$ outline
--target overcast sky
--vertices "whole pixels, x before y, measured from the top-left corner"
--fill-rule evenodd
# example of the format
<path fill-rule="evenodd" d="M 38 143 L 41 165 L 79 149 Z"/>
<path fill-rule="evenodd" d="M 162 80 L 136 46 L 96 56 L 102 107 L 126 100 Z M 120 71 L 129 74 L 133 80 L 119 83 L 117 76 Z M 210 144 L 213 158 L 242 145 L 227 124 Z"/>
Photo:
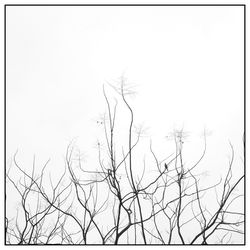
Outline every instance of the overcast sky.
<path fill-rule="evenodd" d="M 229 151 L 228 140 L 232 142 L 239 157 L 242 153 L 243 119 L 243 89 L 244 85 L 243 70 L 243 7 L 95 7 L 80 7 L 7 7 L 7 155 L 9 159 L 18 148 L 21 162 L 31 162 L 34 153 L 44 162 L 49 157 L 55 162 L 61 160 L 67 145 L 73 138 L 77 138 L 78 145 L 89 155 L 93 149 L 100 133 L 97 121 L 100 114 L 105 113 L 105 104 L 102 92 L 102 85 L 115 82 L 121 75 L 125 75 L 129 82 L 133 84 L 137 93 L 130 101 L 135 113 L 135 123 L 144 125 L 148 130 L 148 136 L 154 140 L 158 148 L 165 143 L 167 135 L 174 129 L 183 128 L 190 133 L 190 151 L 197 152 L 202 144 L 200 135 L 205 128 L 212 132 L 208 142 L 208 155 L 217 162 L 212 166 L 216 169 L 224 158 L 227 163 Z M 107 90 L 111 99 L 114 92 Z M 126 115 L 122 118 L 126 125 Z"/>
<path fill-rule="evenodd" d="M 63 169 L 66 147 L 73 138 L 85 156 L 85 164 L 95 167 L 97 151 L 96 147 L 97 141 L 103 139 L 103 127 L 99 125 L 100 115 L 107 111 L 102 90 L 104 84 L 109 99 L 113 104 L 114 96 L 118 101 L 118 121 L 115 133 L 118 143 L 127 143 L 126 131 L 129 125 L 129 114 L 121 100 L 108 84 L 116 84 L 123 75 L 132 86 L 136 94 L 127 98 L 134 110 L 135 126 L 143 125 L 147 132 L 141 143 L 141 152 L 146 152 L 151 138 L 156 155 L 162 158 L 174 152 L 173 142 L 166 137 L 174 130 L 183 128 L 189 135 L 185 142 L 184 151 L 188 166 L 199 158 L 203 150 L 202 133 L 204 129 L 210 132 L 207 141 L 207 151 L 206 156 L 200 167 L 209 174 L 203 177 L 209 184 L 217 181 L 228 166 L 230 151 L 229 140 L 235 148 L 235 159 L 234 174 L 238 175 L 243 172 L 243 147 L 242 140 L 244 129 L 244 18 L 243 7 L 172 7 L 166 6 L 142 7 L 92 7 L 7 7 L 6 25 L 7 29 L 7 122 L 7 168 L 9 167 L 14 153 L 18 150 L 17 160 L 24 169 L 31 169 L 34 154 L 40 167 L 50 157 L 50 171 L 57 171 Z M 143 158 L 136 158 L 139 163 Z M 10 199 L 15 200 L 14 195 Z"/>

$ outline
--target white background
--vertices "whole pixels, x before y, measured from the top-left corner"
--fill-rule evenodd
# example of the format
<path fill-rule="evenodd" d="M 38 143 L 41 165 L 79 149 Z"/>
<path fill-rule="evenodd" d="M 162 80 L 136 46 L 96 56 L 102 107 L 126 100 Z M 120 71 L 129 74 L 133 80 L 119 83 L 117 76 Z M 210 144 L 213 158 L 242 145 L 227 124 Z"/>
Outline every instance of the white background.
<path fill-rule="evenodd" d="M 243 8 L 219 8 L 209 7 L 204 8 L 176 7 L 167 8 L 157 7 L 148 9 L 144 7 L 112 7 L 112 9 L 104 7 L 90 7 L 87 11 L 82 8 L 27 8 L 9 8 L 7 24 L 8 33 L 7 48 L 7 149 L 9 158 L 18 148 L 22 161 L 31 162 L 34 153 L 43 159 L 54 158 L 56 162 L 61 158 L 69 141 L 77 136 L 79 145 L 87 149 L 95 143 L 96 117 L 104 111 L 101 88 L 103 83 L 112 81 L 124 73 L 131 82 L 135 83 L 138 94 L 132 101 L 137 115 L 136 120 L 150 128 L 149 135 L 158 142 L 174 129 L 182 126 L 196 138 L 205 127 L 212 132 L 208 146 L 212 156 L 220 152 L 220 156 L 225 158 L 228 154 L 228 139 L 232 142 L 238 154 L 242 154 L 243 111 Z"/>

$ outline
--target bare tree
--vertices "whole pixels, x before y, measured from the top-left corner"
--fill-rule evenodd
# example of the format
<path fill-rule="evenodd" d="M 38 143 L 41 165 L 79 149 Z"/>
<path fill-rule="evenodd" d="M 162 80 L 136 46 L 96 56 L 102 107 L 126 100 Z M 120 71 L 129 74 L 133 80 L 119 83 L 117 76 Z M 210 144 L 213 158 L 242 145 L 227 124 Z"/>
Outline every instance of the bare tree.
<path fill-rule="evenodd" d="M 60 177 L 55 180 L 47 173 L 49 161 L 45 163 L 40 174 L 36 174 L 34 157 L 32 172 L 25 171 L 18 163 L 16 153 L 13 160 L 14 166 L 6 173 L 7 185 L 11 184 L 18 193 L 20 200 L 16 215 L 5 219 L 6 244 L 216 244 L 225 244 L 232 243 L 232 239 L 238 239 L 241 244 L 244 236 L 244 198 L 243 187 L 244 175 L 234 175 L 233 168 L 235 157 L 235 152 L 233 145 L 229 144 L 231 152 L 227 172 L 214 183 L 207 186 L 201 185 L 203 172 L 199 172 L 199 166 L 206 154 L 207 148 L 206 136 L 204 132 L 204 148 L 199 159 L 193 164 L 185 162 L 185 146 L 186 134 L 183 129 L 174 131 L 171 136 L 175 146 L 175 151 L 166 155 L 163 159 L 159 158 L 151 140 L 148 144 L 148 151 L 143 152 L 144 158 L 139 163 L 138 149 L 142 136 L 142 128 L 133 133 L 135 119 L 134 111 L 127 98 L 134 93 L 122 77 L 118 87 L 113 87 L 122 103 L 128 112 L 128 119 L 122 134 L 126 134 L 124 143 L 120 135 L 121 131 L 117 125 L 118 100 L 111 101 L 103 86 L 103 94 L 106 102 L 107 112 L 98 123 L 102 126 L 104 133 L 104 140 L 98 140 L 97 147 L 97 164 L 93 167 L 82 163 L 79 151 L 73 142 L 66 149 L 64 171 Z M 206 199 L 209 194 L 213 196 L 214 200 Z M 242 206 L 234 206 L 237 201 Z M 14 178 L 11 173 L 15 174 L 19 179 Z M 8 204 L 8 191 L 7 193 L 7 208 Z"/>

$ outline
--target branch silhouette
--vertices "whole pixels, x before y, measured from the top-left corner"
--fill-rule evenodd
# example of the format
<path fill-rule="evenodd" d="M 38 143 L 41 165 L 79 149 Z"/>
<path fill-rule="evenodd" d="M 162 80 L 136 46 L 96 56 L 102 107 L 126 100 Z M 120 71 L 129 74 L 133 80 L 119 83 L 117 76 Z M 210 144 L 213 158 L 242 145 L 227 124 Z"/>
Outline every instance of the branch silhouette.
<path fill-rule="evenodd" d="M 111 86 L 117 95 L 113 102 L 108 96 L 106 86 L 103 86 L 103 94 L 106 105 L 107 111 L 102 120 L 98 123 L 103 129 L 103 139 L 98 138 L 96 163 L 92 166 L 82 162 L 79 152 L 74 142 L 69 144 L 64 157 L 65 163 L 63 173 L 52 178 L 49 168 L 51 162 L 47 161 L 40 172 L 36 172 L 36 160 L 34 156 L 31 172 L 24 169 L 18 161 L 16 152 L 13 158 L 13 165 L 6 174 L 7 188 L 6 198 L 7 208 L 11 205 L 9 200 L 10 190 L 14 188 L 15 192 L 19 197 L 16 214 L 5 218 L 5 244 L 104 244 L 159 244 L 163 245 L 180 244 L 228 244 L 235 238 L 244 236 L 244 186 L 244 174 L 240 175 L 234 173 L 235 151 L 233 146 L 230 142 L 230 159 L 224 176 L 215 176 L 218 180 L 211 184 L 206 186 L 202 183 L 202 173 L 198 170 L 206 155 L 208 149 L 205 132 L 204 136 L 204 147 L 199 158 L 192 164 L 185 161 L 186 134 L 184 130 L 175 130 L 172 134 L 173 143 L 175 148 L 174 152 L 166 152 L 164 159 L 158 158 L 158 153 L 151 140 L 147 150 L 139 148 L 143 140 L 141 130 L 134 133 L 136 113 L 129 100 L 129 96 L 135 93 L 126 82 L 125 78 L 121 77 L 118 87 Z M 120 106 L 125 110 L 123 122 L 123 128 L 119 128 Z M 205 198 L 212 194 L 213 199 Z M 143 153 L 144 157 L 140 163 L 140 158 Z M 235 207 L 236 202 L 241 205 Z"/>

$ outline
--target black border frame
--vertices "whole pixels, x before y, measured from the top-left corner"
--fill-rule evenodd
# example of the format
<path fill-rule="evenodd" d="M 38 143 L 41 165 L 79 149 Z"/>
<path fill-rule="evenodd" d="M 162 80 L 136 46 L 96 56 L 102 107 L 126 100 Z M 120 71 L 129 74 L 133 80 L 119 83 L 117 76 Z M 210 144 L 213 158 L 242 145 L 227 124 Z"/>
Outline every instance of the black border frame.
<path fill-rule="evenodd" d="M 188 7 L 243 7 L 244 9 L 244 46 L 243 44 L 244 50 L 244 99 L 244 134 L 243 138 L 244 144 L 244 174 L 246 177 L 246 4 L 5 4 L 4 7 L 4 224 L 4 246 L 19 246 L 19 244 L 6 244 L 6 231 L 5 227 L 6 209 L 6 142 L 7 138 L 6 133 L 6 84 L 7 77 L 6 72 L 6 62 L 7 54 L 6 49 L 7 45 L 6 40 L 6 24 L 7 8 L 12 6 L 19 7 L 23 6 L 26 7 L 44 7 L 42 6 L 51 7 L 94 7 L 98 6 L 105 7 L 117 7 L 121 6 L 139 7 L 143 6 L 150 7 L 156 6 L 165 7 L 181 7 L 179 6 Z M 244 226 L 244 244 L 210 244 L 207 246 L 246 246 L 246 180 L 244 177 L 244 217 L 245 221 Z M 79 245 L 65 244 L 43 244 L 40 245 L 28 244 L 20 246 L 84 246 L 83 244 Z M 118 246 L 145 246 L 144 244 L 118 244 Z M 147 246 L 164 246 L 166 245 L 154 244 L 148 244 Z M 165 246 L 183 246 L 183 244 L 171 244 Z M 88 244 L 86 246 L 103 246 L 100 244 Z M 114 246 L 116 245 L 110 244 L 104 245 L 105 246 Z M 195 244 L 194 246 L 202 246 L 199 244 Z"/>

